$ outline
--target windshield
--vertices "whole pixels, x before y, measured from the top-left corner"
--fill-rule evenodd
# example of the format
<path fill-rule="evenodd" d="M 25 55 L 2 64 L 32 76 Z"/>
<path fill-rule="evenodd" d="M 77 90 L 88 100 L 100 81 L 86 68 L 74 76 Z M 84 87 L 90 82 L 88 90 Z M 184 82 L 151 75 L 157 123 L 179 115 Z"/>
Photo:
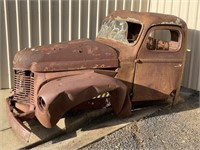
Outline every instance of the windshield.
<path fill-rule="evenodd" d="M 97 37 L 104 38 L 106 38 L 119 41 L 125 43 L 129 43 L 127 39 L 127 35 L 128 25 L 126 21 L 122 20 L 116 20 L 108 19 L 110 20 L 106 20 L 102 26 L 99 32 Z"/>

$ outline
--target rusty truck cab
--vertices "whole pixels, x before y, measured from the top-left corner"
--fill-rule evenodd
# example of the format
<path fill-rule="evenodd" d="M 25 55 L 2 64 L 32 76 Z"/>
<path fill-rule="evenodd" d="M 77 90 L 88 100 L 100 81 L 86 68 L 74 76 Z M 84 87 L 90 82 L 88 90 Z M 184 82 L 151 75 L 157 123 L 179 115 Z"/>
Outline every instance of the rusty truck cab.
<path fill-rule="evenodd" d="M 156 100 L 167 99 L 170 95 L 179 93 L 182 77 L 185 59 L 187 30 L 187 27 L 184 21 L 179 18 L 174 16 L 154 13 L 142 13 L 126 11 L 117 11 L 110 14 L 104 21 L 96 40 L 106 44 L 114 48 L 119 51 L 120 66 L 117 73 L 116 77 L 124 82 L 129 88 L 129 92 L 132 102 Z M 116 33 L 120 33 L 122 36 L 115 37 Z"/>
<path fill-rule="evenodd" d="M 9 121 L 14 131 L 19 136 L 28 141 L 32 131 L 24 125 L 23 122 L 33 118 L 37 118 L 41 124 L 47 128 L 51 128 L 67 113 L 74 110 L 79 111 L 81 109 L 88 111 L 88 108 L 97 109 L 111 107 L 116 115 L 120 117 L 130 116 L 132 113 L 132 106 L 137 102 L 167 99 L 171 94 L 175 101 L 180 88 L 184 65 L 186 48 L 187 27 L 184 21 L 177 17 L 169 15 L 150 13 L 143 13 L 127 11 L 116 11 L 106 17 L 96 39 L 96 40 L 83 39 L 58 43 L 30 48 L 26 48 L 16 54 L 13 61 L 14 76 L 14 81 L 13 96 L 6 98 L 8 111 Z"/>

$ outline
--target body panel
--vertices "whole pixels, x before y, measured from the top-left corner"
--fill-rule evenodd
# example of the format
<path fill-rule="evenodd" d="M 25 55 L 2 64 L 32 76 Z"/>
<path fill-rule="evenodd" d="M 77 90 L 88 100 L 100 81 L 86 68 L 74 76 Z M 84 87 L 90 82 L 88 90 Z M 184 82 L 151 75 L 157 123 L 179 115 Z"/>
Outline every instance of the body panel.
<path fill-rule="evenodd" d="M 133 101 L 146 101 L 153 100 L 168 99 L 169 95 L 179 89 L 181 85 L 182 72 L 184 67 L 186 48 L 186 39 L 184 30 L 177 26 L 172 26 L 161 25 L 157 26 L 154 26 L 150 28 L 145 37 L 137 56 L 137 59 L 135 60 L 136 66 L 135 71 L 133 95 Z M 176 51 L 164 50 L 149 50 L 147 47 L 148 37 L 153 31 L 158 30 L 166 30 L 164 29 L 171 30 L 177 30 L 179 33 L 179 39 L 178 43 L 180 44 Z"/>
<path fill-rule="evenodd" d="M 13 68 L 19 70 L 31 70 L 35 72 L 59 71 L 74 70 L 80 69 L 99 68 L 114 68 L 118 67 L 118 56 L 117 51 L 110 47 L 95 41 L 84 39 L 80 40 L 79 40 L 54 44 L 27 49 L 25 49 L 21 51 L 16 54 L 13 63 Z"/>
<path fill-rule="evenodd" d="M 131 105 L 130 100 L 126 98 L 127 92 L 127 87 L 121 82 L 111 77 L 95 73 L 87 73 L 89 74 L 70 76 L 72 77 L 65 77 L 54 80 L 47 83 L 42 87 L 38 94 L 38 99 L 36 107 L 36 116 L 38 119 L 44 126 L 49 128 L 55 125 L 60 118 L 69 110 L 78 105 L 86 101 L 90 100 L 94 97 L 106 92 L 111 92 L 111 100 L 110 98 L 111 105 L 115 113 L 119 116 L 126 116 L 130 115 L 131 111 Z M 127 106 L 125 107 L 126 102 Z"/>

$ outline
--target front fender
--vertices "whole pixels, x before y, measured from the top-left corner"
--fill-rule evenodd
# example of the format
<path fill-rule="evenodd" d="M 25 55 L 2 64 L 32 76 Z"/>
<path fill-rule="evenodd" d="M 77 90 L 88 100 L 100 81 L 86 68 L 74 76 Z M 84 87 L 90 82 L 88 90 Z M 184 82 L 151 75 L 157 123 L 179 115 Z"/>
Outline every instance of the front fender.
<path fill-rule="evenodd" d="M 127 87 L 120 81 L 114 78 L 104 75 L 92 72 L 92 73 L 78 75 L 67 77 L 60 78 L 49 82 L 42 86 L 38 94 L 38 98 L 35 112 L 37 118 L 41 124 L 48 128 L 50 128 L 55 125 L 64 114 L 71 109 L 80 104 L 91 99 L 96 96 L 105 92 L 111 92 L 111 105 L 114 111 L 118 115 L 129 115 L 131 111 L 131 103 L 127 95 Z M 122 109 L 126 109 L 125 111 Z"/>

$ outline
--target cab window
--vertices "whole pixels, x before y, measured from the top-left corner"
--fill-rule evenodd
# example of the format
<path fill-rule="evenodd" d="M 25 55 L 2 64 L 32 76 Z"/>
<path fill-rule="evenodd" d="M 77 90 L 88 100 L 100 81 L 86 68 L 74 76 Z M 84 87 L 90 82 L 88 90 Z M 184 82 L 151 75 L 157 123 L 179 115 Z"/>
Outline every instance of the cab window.
<path fill-rule="evenodd" d="M 97 37 L 110 39 L 116 41 L 117 41 L 128 44 L 130 43 L 134 43 L 136 41 L 141 30 L 142 25 L 140 24 L 130 22 L 124 21 L 126 20 L 121 20 L 107 19 L 109 20 L 105 20 L 97 36 Z"/>
<path fill-rule="evenodd" d="M 130 22 L 126 22 L 128 23 L 128 33 L 127 38 L 129 43 L 134 43 L 138 37 L 139 34 L 141 30 L 141 26 L 142 28 L 141 24 L 134 23 Z"/>
<path fill-rule="evenodd" d="M 157 30 L 155 30 L 150 33 L 148 37 L 146 46 L 148 50 L 159 51 L 178 51 L 180 47 L 180 32 L 177 30 L 161 29 Z"/>

